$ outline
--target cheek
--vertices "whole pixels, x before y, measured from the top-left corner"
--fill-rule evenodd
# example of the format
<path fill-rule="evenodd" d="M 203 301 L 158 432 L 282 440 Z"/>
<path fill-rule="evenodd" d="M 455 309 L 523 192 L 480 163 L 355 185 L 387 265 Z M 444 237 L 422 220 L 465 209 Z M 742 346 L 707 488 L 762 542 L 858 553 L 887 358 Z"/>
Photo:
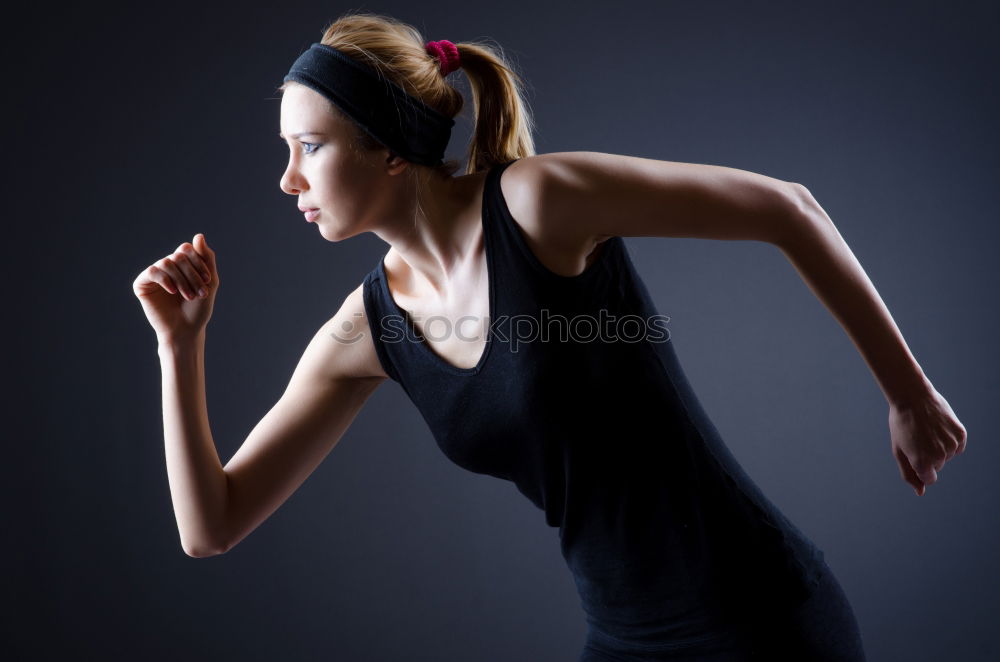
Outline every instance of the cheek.
<path fill-rule="evenodd" d="M 343 205 L 354 205 L 374 194 L 376 187 L 374 178 L 369 173 L 359 166 L 348 163 L 342 163 L 330 170 L 326 188 L 329 194 L 336 197 Z"/>
<path fill-rule="evenodd" d="M 380 180 L 373 163 L 362 159 L 346 146 L 328 144 L 322 147 L 328 151 L 321 157 L 317 153 L 313 169 L 313 177 L 310 182 L 318 195 L 317 204 L 322 203 L 332 216 L 349 223 L 363 216 L 379 198 Z"/>
<path fill-rule="evenodd" d="M 331 149 L 323 156 L 317 155 L 317 161 L 315 165 L 315 170 L 318 181 L 326 190 L 342 192 L 354 184 L 353 180 L 357 177 L 358 168 L 349 154 L 342 149 Z"/>

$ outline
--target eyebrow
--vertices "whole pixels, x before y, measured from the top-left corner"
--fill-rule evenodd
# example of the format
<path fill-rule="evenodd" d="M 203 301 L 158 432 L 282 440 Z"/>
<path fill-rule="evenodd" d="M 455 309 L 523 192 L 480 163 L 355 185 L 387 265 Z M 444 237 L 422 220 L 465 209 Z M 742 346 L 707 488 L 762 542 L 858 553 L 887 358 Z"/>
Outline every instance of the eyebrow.
<path fill-rule="evenodd" d="M 290 135 L 290 137 L 294 139 L 300 138 L 304 136 L 323 136 L 326 134 L 315 132 L 301 132 Z M 278 135 L 283 141 L 286 137 L 279 131 Z"/>

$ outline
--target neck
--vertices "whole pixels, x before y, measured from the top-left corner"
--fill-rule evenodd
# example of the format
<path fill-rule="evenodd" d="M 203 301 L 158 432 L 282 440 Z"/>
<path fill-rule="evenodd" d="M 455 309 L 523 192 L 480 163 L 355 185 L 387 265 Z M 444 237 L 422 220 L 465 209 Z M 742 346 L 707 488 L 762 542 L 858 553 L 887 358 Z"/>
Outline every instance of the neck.
<path fill-rule="evenodd" d="M 388 243 L 391 249 L 406 266 L 406 289 L 411 292 L 424 291 L 441 295 L 446 292 L 454 278 L 461 277 L 470 258 L 477 249 L 481 223 L 481 194 L 485 172 L 455 177 L 439 177 L 433 174 L 421 181 L 402 197 L 401 209 L 391 215 L 396 221 L 374 230 L 375 234 Z M 416 188 L 420 191 L 418 209 Z"/>

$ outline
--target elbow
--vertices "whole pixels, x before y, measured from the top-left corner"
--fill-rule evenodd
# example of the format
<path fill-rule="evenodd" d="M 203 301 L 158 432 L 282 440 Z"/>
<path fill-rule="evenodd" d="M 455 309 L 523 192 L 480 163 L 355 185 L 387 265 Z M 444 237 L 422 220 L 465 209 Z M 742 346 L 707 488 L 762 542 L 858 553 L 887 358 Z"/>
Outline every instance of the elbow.
<path fill-rule="evenodd" d="M 187 556 L 194 558 L 204 558 L 225 554 L 233 545 L 226 522 L 225 505 L 218 516 L 208 521 L 203 517 L 196 521 L 184 521 L 179 528 L 182 549 Z M 228 475 L 224 474 L 227 484 L 226 499 L 228 502 Z"/>
<path fill-rule="evenodd" d="M 803 219 L 812 220 L 820 219 L 826 222 L 832 221 L 807 187 L 801 184 L 792 182 L 786 182 L 787 188 L 786 196 L 788 200 L 792 216 L 800 221 Z"/>
<path fill-rule="evenodd" d="M 211 544 L 182 541 L 182 548 L 185 554 L 192 558 L 205 558 L 220 555 L 226 553 L 229 549 L 228 545 Z"/>
<path fill-rule="evenodd" d="M 815 199 L 807 187 L 799 183 L 793 182 L 782 182 L 783 186 L 782 195 L 785 204 L 786 216 L 796 219 L 801 219 L 814 213 L 817 206 Z"/>
<path fill-rule="evenodd" d="M 813 230 L 817 227 L 816 223 L 821 220 L 830 221 L 810 192 L 804 185 L 792 182 L 785 182 L 784 191 L 785 211 L 782 215 L 784 222 L 780 223 L 771 241 L 786 253 L 797 245 L 805 238 L 811 235 Z"/>

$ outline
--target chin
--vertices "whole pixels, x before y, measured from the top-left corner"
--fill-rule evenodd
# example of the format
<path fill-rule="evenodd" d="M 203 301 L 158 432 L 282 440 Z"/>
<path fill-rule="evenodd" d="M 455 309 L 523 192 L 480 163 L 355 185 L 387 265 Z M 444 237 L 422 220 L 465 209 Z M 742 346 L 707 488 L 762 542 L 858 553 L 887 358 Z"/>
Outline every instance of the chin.
<path fill-rule="evenodd" d="M 337 242 L 353 237 L 357 233 L 335 232 L 323 224 L 317 222 L 321 236 L 328 241 Z"/>

